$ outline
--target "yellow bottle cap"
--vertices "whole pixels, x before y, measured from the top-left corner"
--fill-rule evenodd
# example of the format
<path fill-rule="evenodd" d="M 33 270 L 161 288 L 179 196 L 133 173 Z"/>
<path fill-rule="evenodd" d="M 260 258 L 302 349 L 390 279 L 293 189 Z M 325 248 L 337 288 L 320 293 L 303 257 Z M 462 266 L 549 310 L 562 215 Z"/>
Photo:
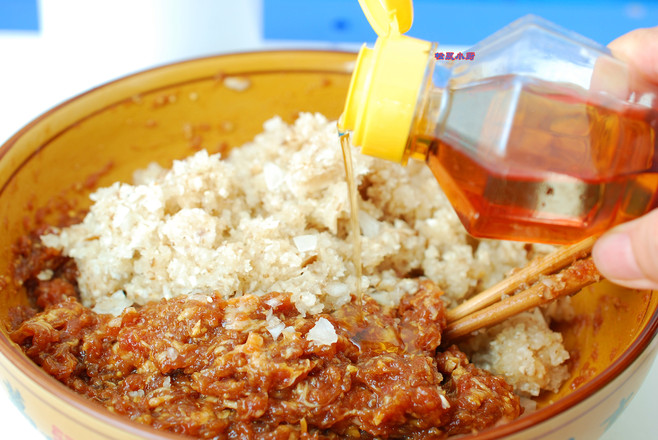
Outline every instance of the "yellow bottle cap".
<path fill-rule="evenodd" d="M 339 129 L 351 131 L 351 144 L 361 148 L 362 153 L 392 161 L 401 162 L 405 160 L 404 153 L 419 96 L 424 80 L 432 48 L 432 43 L 401 35 L 399 31 L 407 31 L 411 25 L 412 17 L 411 1 L 375 0 L 359 0 L 369 21 L 379 36 L 373 49 L 363 46 L 359 53 L 352 77 L 344 110 L 339 121 Z"/>
<path fill-rule="evenodd" d="M 362 9 L 373 30 L 381 37 L 393 34 L 402 34 L 408 31 L 411 27 L 413 20 L 413 11 L 412 0 L 359 0 Z"/>

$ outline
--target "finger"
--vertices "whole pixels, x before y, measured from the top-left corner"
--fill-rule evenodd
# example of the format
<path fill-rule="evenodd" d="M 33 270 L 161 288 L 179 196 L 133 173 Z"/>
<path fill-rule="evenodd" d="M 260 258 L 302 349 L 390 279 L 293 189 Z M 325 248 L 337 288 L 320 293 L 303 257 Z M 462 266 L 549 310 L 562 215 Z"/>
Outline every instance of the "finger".
<path fill-rule="evenodd" d="M 658 289 L 658 210 L 655 210 L 642 217 L 614 228 L 599 239 L 592 250 L 592 256 L 597 267 L 604 277 L 617 284 L 632 288 L 647 289 Z"/>
<path fill-rule="evenodd" d="M 655 83 L 658 83 L 658 27 L 653 27 L 634 30 L 612 41 L 608 46 L 615 57 L 625 61 L 641 73 L 646 78 Z"/>

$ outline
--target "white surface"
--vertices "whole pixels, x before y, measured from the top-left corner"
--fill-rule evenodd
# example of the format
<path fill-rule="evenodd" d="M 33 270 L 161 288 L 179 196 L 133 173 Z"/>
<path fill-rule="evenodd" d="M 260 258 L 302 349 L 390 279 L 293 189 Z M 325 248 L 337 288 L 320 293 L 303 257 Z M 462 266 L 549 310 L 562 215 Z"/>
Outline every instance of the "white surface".
<path fill-rule="evenodd" d="M 272 43 L 263 42 L 261 36 L 260 0 L 219 1 L 213 0 L 197 0 L 189 3 L 183 0 L 117 0 L 109 1 L 87 0 L 41 0 L 42 32 L 38 34 L 0 33 L 0 144 L 35 117 L 70 97 L 115 78 L 157 65 L 203 55 L 271 47 Z M 625 411 L 604 436 L 602 440 L 640 440 L 657 438 L 658 418 L 655 414 L 654 397 L 658 391 L 658 364 L 654 364 L 646 383 Z M 0 438 L 31 440 L 44 439 L 9 401 L 5 388 L 0 385 Z"/>
<path fill-rule="evenodd" d="M 73 96 L 95 86 L 139 70 L 178 60 L 222 52 L 259 49 L 262 45 L 259 0 L 222 1 L 210 0 L 195 0 L 193 9 L 186 7 L 187 2 L 180 0 L 41 0 L 41 32 L 37 34 L 24 34 L 0 31 L 0 142 L 4 140 L 40 113 Z"/>

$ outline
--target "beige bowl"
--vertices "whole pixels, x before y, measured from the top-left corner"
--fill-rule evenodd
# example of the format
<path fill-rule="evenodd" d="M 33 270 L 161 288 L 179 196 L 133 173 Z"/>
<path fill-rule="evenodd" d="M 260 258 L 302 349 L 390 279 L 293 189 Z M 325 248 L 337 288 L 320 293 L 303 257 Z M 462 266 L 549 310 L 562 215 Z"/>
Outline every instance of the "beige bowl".
<path fill-rule="evenodd" d="M 25 233 L 36 215 L 53 216 L 48 207 L 61 198 L 74 201 L 80 208 L 88 205 L 88 194 L 94 185 L 107 185 L 117 180 L 127 181 L 135 170 L 155 160 L 165 165 L 192 153 L 202 145 L 212 152 L 245 143 L 262 130 L 262 123 L 276 114 L 291 122 L 300 111 L 320 112 L 331 118 L 337 118 L 343 106 L 355 53 L 297 51 L 236 54 L 199 59 L 157 68 L 109 83 L 79 96 L 50 111 L 23 128 L 0 149 L 0 331 L 0 377 L 25 414 L 47 436 L 59 440 L 122 439 L 178 439 L 182 437 L 158 431 L 113 414 L 73 392 L 35 366 L 7 336 L 6 329 L 9 308 L 27 302 L 25 292 L 12 281 L 10 264 L 12 244 Z M 566 345 L 572 355 L 571 376 L 559 392 L 538 398 L 539 410 L 508 424 L 464 438 L 563 439 L 598 438 L 638 390 L 656 354 L 655 334 L 658 328 L 658 295 L 652 292 L 626 290 L 602 282 L 573 297 L 578 319 L 563 332 Z"/>

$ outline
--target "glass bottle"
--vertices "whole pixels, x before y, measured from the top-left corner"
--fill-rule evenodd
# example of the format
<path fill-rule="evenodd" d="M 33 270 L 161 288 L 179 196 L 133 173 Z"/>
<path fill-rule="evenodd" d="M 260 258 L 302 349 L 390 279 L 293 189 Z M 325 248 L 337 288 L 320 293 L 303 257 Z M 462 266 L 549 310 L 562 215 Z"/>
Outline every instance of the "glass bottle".
<path fill-rule="evenodd" d="M 379 37 L 373 49 L 363 46 L 357 60 L 345 108 L 339 122 L 339 130 L 350 132 L 350 142 L 365 154 L 404 163 L 410 158 L 426 161 L 469 233 L 477 237 L 552 243 L 571 243 L 643 214 L 657 205 L 658 163 L 656 156 L 658 124 L 658 87 L 634 72 L 627 64 L 613 57 L 607 48 L 535 16 L 522 17 L 465 52 L 438 52 L 435 44 L 400 35 L 410 27 L 410 18 L 399 21 L 392 12 L 374 19 L 365 6 L 375 2 L 363 0 L 362 5 L 371 23 L 377 22 Z M 380 26 L 388 18 L 389 26 Z"/>

